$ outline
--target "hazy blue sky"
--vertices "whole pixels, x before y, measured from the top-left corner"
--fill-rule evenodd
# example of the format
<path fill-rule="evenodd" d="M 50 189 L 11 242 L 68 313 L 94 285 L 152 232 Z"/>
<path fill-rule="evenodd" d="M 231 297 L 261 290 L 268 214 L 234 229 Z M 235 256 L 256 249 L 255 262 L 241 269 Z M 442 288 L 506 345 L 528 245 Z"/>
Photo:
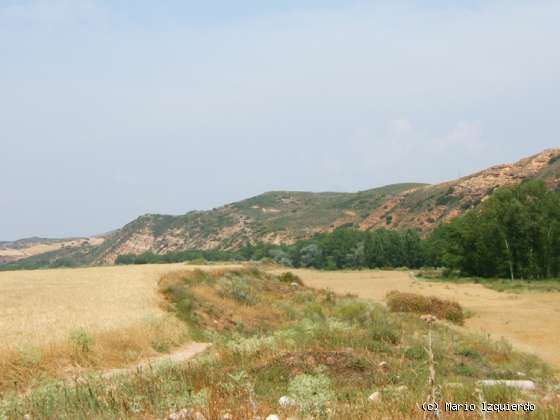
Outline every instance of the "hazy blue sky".
<path fill-rule="evenodd" d="M 560 77 L 560 1 L 444 1 L 226 0 L 220 1 L 0 0 L 0 241 L 33 235 L 56 237 L 100 233 L 117 227 L 146 212 L 183 213 L 192 209 L 206 209 L 272 189 L 356 191 L 402 181 L 439 182 L 495 164 L 510 161 L 559 145 Z"/>

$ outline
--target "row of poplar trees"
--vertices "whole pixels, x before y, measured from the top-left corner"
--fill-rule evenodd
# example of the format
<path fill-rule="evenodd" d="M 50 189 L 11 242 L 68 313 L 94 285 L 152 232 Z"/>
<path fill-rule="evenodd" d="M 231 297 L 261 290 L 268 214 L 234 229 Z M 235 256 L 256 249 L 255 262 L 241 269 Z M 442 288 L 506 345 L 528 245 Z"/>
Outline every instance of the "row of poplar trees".
<path fill-rule="evenodd" d="M 439 227 L 429 236 L 427 243 L 427 251 L 433 264 L 459 269 L 462 274 L 487 277 L 505 277 L 513 279 L 540 279 L 560 276 L 560 192 L 547 190 L 544 183 L 539 181 L 529 181 L 514 187 L 498 189 L 484 202 L 478 208 Z"/>

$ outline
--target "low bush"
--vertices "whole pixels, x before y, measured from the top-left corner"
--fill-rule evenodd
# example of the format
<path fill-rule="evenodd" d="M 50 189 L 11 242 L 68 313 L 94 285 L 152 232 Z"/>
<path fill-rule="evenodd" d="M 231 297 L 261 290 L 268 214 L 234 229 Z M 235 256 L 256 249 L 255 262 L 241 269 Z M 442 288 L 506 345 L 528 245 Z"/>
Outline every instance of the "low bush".
<path fill-rule="evenodd" d="M 248 305 L 254 305 L 257 303 L 257 299 L 250 285 L 243 277 L 235 277 L 222 279 L 220 283 L 221 287 L 221 294 L 225 297 L 233 299 L 241 303 Z"/>
<path fill-rule="evenodd" d="M 368 335 L 370 339 L 370 344 L 374 348 L 378 345 L 375 343 L 383 343 L 398 344 L 400 340 L 400 330 L 399 326 L 391 322 L 386 319 L 375 319 L 368 326 Z"/>
<path fill-rule="evenodd" d="M 303 286 L 303 281 L 296 275 L 291 272 L 286 272 L 278 276 L 279 280 L 285 283 L 289 283 L 290 284 L 295 283 L 301 286 Z"/>
<path fill-rule="evenodd" d="M 365 324 L 370 318 L 370 308 L 368 304 L 364 302 L 356 301 L 351 301 L 343 303 L 336 311 L 336 316 L 342 320 L 352 323 Z"/>
<path fill-rule="evenodd" d="M 389 309 L 393 312 L 410 312 L 422 314 L 431 314 L 441 319 L 445 319 L 454 323 L 461 325 L 464 323 L 464 315 L 462 307 L 456 302 L 442 299 L 432 296 L 425 296 L 412 293 L 408 293 L 395 291 L 392 291 L 387 294 L 386 298 Z"/>
<path fill-rule="evenodd" d="M 304 310 L 304 314 L 305 318 L 312 320 L 310 321 L 319 322 L 324 321 L 326 318 L 322 307 L 319 303 L 313 302 L 305 305 Z"/>
<path fill-rule="evenodd" d="M 292 379 L 288 386 L 288 393 L 297 403 L 300 409 L 301 414 L 305 416 L 312 416 L 312 418 L 322 418 L 327 417 L 332 412 L 330 406 L 336 399 L 336 395 L 333 390 L 330 378 L 324 374 L 320 373 L 315 375 L 303 374 L 297 376 Z"/>
<path fill-rule="evenodd" d="M 191 265 L 208 265 L 208 261 L 206 259 L 202 258 L 196 258 L 194 259 L 186 262 L 186 264 Z"/>
<path fill-rule="evenodd" d="M 92 337 L 84 328 L 80 328 L 71 332 L 69 339 L 75 349 L 76 353 L 88 353 L 92 351 L 93 346 L 94 342 Z"/>

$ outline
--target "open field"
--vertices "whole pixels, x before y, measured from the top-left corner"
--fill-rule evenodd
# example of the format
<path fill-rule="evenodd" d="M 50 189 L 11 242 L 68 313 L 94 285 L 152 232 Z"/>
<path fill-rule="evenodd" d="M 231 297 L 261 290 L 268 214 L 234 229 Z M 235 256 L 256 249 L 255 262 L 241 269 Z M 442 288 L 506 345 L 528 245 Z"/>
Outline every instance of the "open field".
<path fill-rule="evenodd" d="M 80 375 L 85 371 L 123 368 L 140 361 L 171 351 L 191 340 L 188 328 L 180 321 L 161 308 L 162 299 L 158 291 L 158 280 L 165 272 L 186 268 L 184 264 L 127 266 L 0 272 L 0 392 L 5 389 L 24 390 L 46 378 Z M 210 271 L 209 266 L 197 267 Z"/>
<path fill-rule="evenodd" d="M 481 285 L 418 281 L 409 272 L 399 271 L 319 272 L 311 270 L 291 270 L 302 278 L 307 285 L 318 288 L 328 288 L 337 293 L 351 293 L 363 298 L 371 299 L 378 302 L 385 302 L 385 295 L 392 290 L 436 296 L 457 301 L 467 309 L 475 313 L 465 321 L 465 328 L 475 331 L 489 334 L 495 338 L 504 337 L 520 350 L 536 354 L 556 368 L 560 368 L 560 343 L 559 339 L 560 323 L 560 293 L 538 293 L 516 294 L 491 290 Z"/>
<path fill-rule="evenodd" d="M 164 273 L 187 268 L 184 264 L 147 265 L 7 272 L 0 273 L 0 345 L 13 347 L 25 344 L 39 345 L 66 338 L 75 328 L 85 328 L 88 332 L 107 331 L 134 326 L 148 318 L 164 314 L 157 291 L 157 281 Z M 456 300 L 475 314 L 465 322 L 465 327 L 473 331 L 488 333 L 497 338 L 504 337 L 518 348 L 538 355 L 560 369 L 560 346 L 557 341 L 560 328 L 560 293 L 546 293 L 517 294 L 493 291 L 481 285 L 417 281 L 408 272 L 392 271 L 321 272 L 313 270 L 292 270 L 310 286 L 330 289 L 338 293 L 350 293 L 379 302 L 385 302 L 385 295 L 392 290 L 406 291 Z M 199 268 L 206 270 L 213 266 L 188 266 L 189 270 Z"/>
<path fill-rule="evenodd" d="M 507 401 L 524 401 L 537 407 L 537 411 L 522 416 L 531 419 L 558 418 L 560 406 L 558 381 L 549 367 L 536 357 L 515 351 L 507 344 L 461 330 L 442 322 L 427 321 L 415 313 L 390 312 L 377 303 L 307 287 L 297 276 L 284 272 L 275 276 L 251 266 L 235 270 L 194 271 L 185 269 L 164 274 L 157 283 L 163 299 L 162 309 L 188 326 L 189 331 L 210 345 L 184 345 L 179 354 L 149 358 L 155 364 L 143 369 L 99 371 L 72 381 L 46 381 L 24 393 L 6 392 L 0 404 L 0 418 L 108 418 L 155 419 L 170 418 L 237 419 L 266 418 L 274 412 L 279 418 L 334 419 L 413 419 L 426 417 L 418 403 L 432 397 L 441 405 L 446 401 L 477 401 L 482 398 L 491 404 Z M 484 380 L 516 379 L 520 377 L 530 378 L 527 390 L 499 385 L 479 385 Z M 476 411 L 446 414 L 446 418 L 479 419 L 481 414 Z M 189 358 L 202 350 L 204 354 Z"/>
<path fill-rule="evenodd" d="M 159 306 L 160 300 L 157 291 L 157 282 L 162 273 L 185 268 L 184 264 L 125 266 L 4 272 L 0 273 L 0 345 L 10 346 L 28 344 L 38 345 L 67 338 L 69 333 L 77 328 L 83 328 L 92 333 L 130 327 L 148 318 L 165 314 Z M 211 269 L 204 265 L 201 269 Z"/>
<path fill-rule="evenodd" d="M 76 328 L 83 328 L 91 332 L 112 330 L 131 326 L 148 317 L 161 315 L 156 290 L 156 283 L 160 274 L 173 267 L 154 266 L 132 267 L 110 267 L 4 272 L 0 273 L 0 333 L 3 337 L 2 344 L 10 346 L 28 344 L 36 345 L 67 338 L 68 334 Z"/>

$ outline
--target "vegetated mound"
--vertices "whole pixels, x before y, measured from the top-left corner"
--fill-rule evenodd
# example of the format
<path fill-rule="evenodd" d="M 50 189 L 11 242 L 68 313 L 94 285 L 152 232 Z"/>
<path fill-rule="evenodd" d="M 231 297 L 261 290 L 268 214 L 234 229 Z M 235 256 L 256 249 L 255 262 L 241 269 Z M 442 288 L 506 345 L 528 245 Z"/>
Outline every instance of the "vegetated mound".
<path fill-rule="evenodd" d="M 170 273 L 162 277 L 159 284 L 160 289 L 179 318 L 189 323 L 194 331 L 213 331 L 221 333 L 252 333 L 273 331 L 287 321 L 293 313 L 285 310 L 280 302 L 284 299 L 293 299 L 300 295 L 301 280 L 292 274 L 286 273 L 280 276 L 269 275 L 255 268 L 209 272 L 200 270 Z M 303 301 L 299 306 L 303 308 Z"/>
<path fill-rule="evenodd" d="M 370 419 L 373 412 L 381 418 L 416 418 L 422 416 L 416 403 L 424 401 L 430 390 L 427 386 L 430 364 L 427 351 L 427 332 L 431 331 L 437 384 L 442 386 L 440 401 L 478 401 L 477 379 L 519 377 L 519 372 L 540 384 L 542 390 L 530 395 L 522 395 L 514 389 L 483 389 L 484 399 L 489 402 L 526 400 L 540 403 L 538 415 L 553 417 L 560 408 L 556 402 L 540 402 L 553 378 L 548 368 L 536 358 L 514 352 L 505 342 L 494 342 L 485 337 L 462 334 L 440 323 L 428 325 L 415 315 L 391 313 L 381 306 L 355 298 L 307 288 L 296 281 L 293 275 L 277 276 L 250 268 L 217 272 L 183 271 L 162 276 L 159 286 L 166 300 L 165 307 L 187 323 L 190 330 L 206 340 L 214 342 L 213 351 L 204 357 L 185 364 L 161 366 L 107 383 L 92 379 L 66 387 L 50 387 L 48 392 L 40 390 L 6 400 L 0 408 L 0 417 L 18 418 L 25 414 L 40 418 L 148 418 L 168 416 L 170 412 L 199 413 L 207 418 L 222 418 L 228 413 L 233 418 L 264 418 L 273 412 L 284 418 L 297 415 L 303 418 Z M 378 392 L 373 402 L 367 399 L 374 392 Z"/>
<path fill-rule="evenodd" d="M 436 316 L 439 319 L 444 319 L 460 325 L 464 324 L 464 313 L 460 304 L 456 302 L 439 298 L 434 296 L 425 296 L 417 294 L 396 291 L 392 291 L 388 293 L 386 298 L 388 307 L 392 312 L 411 312 L 419 314 L 428 314 Z"/>
<path fill-rule="evenodd" d="M 84 266 L 92 264 L 101 249 L 100 246 L 104 239 L 100 237 L 98 238 L 82 239 L 78 240 L 64 241 L 49 245 L 41 245 L 20 251 L 17 258 L 7 259 L 0 261 L 0 271 L 21 270 L 44 268 L 75 267 Z"/>

